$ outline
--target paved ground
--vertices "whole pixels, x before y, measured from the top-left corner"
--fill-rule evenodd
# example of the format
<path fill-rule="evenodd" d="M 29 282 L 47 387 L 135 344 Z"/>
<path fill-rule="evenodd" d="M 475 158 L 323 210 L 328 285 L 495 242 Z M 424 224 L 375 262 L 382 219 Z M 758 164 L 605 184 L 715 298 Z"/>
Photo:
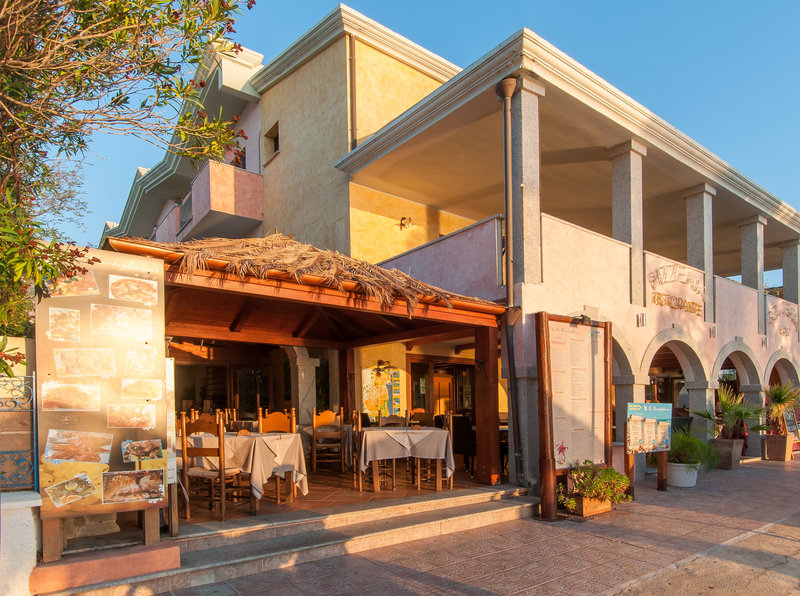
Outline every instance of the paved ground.
<path fill-rule="evenodd" d="M 612 512 L 583 522 L 568 519 L 554 523 L 526 519 L 307 564 L 191 589 L 176 591 L 174 595 L 223 596 L 242 594 L 522 594 L 749 594 L 769 591 L 771 595 L 800 593 L 800 460 L 787 463 L 757 461 L 744 464 L 740 470 L 703 473 L 696 488 L 656 492 L 653 479 L 637 487 L 636 501 L 621 505 Z"/>

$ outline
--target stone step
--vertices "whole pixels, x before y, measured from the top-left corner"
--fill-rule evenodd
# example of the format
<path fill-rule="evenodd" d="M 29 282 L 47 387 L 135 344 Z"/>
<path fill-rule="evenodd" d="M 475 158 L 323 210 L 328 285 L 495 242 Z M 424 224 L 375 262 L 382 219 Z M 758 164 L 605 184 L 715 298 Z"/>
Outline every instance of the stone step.
<path fill-rule="evenodd" d="M 222 546 L 341 527 L 392 517 L 397 517 L 430 511 L 517 497 L 527 494 L 527 489 L 508 485 L 500 487 L 465 489 L 454 492 L 433 493 L 412 498 L 384 499 L 352 505 L 344 505 L 318 510 L 295 511 L 258 518 L 242 518 L 226 521 L 181 526 L 181 535 L 175 539 L 183 552 L 188 552 Z"/>
<path fill-rule="evenodd" d="M 383 516 L 358 523 L 341 523 L 335 526 L 316 529 L 311 525 L 305 526 L 307 531 L 216 546 L 181 552 L 181 568 L 112 582 L 84 586 L 78 590 L 65 591 L 57 594 L 83 594 L 89 596 L 111 596 L 135 594 L 158 594 L 174 589 L 207 584 L 298 564 L 451 533 L 531 516 L 539 500 L 533 497 L 522 496 L 513 498 L 484 499 L 477 502 L 442 507 L 443 502 L 454 502 L 450 499 L 433 499 L 439 506 L 420 511 L 397 515 L 387 512 L 400 505 L 381 508 Z"/>

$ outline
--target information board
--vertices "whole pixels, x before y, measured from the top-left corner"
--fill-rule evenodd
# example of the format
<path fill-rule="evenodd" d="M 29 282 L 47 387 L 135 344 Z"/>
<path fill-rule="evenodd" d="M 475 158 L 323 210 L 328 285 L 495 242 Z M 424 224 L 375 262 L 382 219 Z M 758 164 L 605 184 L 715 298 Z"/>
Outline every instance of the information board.
<path fill-rule="evenodd" d="M 643 453 L 663 451 L 669 451 L 671 438 L 672 404 L 652 403 L 637 403 L 629 402 L 627 406 L 626 429 L 626 453 Z"/>
<path fill-rule="evenodd" d="M 85 273 L 57 281 L 36 307 L 36 354 L 39 419 L 39 452 L 41 515 L 43 519 L 164 507 L 166 503 L 167 401 L 165 384 L 164 301 L 163 261 L 99 250 L 89 250 Z"/>
<path fill-rule="evenodd" d="M 800 431 L 794 410 L 788 409 L 784 413 L 784 418 L 786 425 L 788 435 L 791 436 L 793 441 L 800 441 Z"/>
<path fill-rule="evenodd" d="M 604 330 L 600 328 L 549 319 L 551 389 L 552 393 L 552 418 L 556 469 L 564 469 L 575 463 L 589 459 L 596 463 L 605 463 L 605 411 Z"/>

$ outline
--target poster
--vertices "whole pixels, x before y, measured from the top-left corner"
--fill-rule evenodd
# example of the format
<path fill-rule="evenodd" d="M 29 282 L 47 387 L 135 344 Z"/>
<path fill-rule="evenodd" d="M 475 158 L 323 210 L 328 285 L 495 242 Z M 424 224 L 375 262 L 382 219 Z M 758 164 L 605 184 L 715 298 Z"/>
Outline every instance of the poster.
<path fill-rule="evenodd" d="M 364 411 L 368 413 L 371 418 L 377 419 L 379 413 L 384 416 L 401 414 L 400 399 L 400 370 L 390 366 L 378 366 L 362 370 L 362 402 Z"/>
<path fill-rule="evenodd" d="M 668 451 L 670 447 L 672 411 L 672 404 L 652 403 L 627 403 L 626 432 L 626 453 L 642 453 L 664 451 Z"/>
<path fill-rule="evenodd" d="M 39 452 L 41 512 L 42 519 L 166 507 L 166 465 L 170 444 L 167 439 L 168 408 L 174 409 L 169 388 L 165 383 L 163 261 L 99 250 L 89 250 L 85 272 L 50 285 L 49 292 L 36 306 L 37 387 L 39 394 Z"/>
<path fill-rule="evenodd" d="M 600 328 L 555 320 L 549 320 L 553 432 L 556 469 L 564 469 L 588 459 L 596 463 L 605 463 L 605 403 L 604 330 Z"/>

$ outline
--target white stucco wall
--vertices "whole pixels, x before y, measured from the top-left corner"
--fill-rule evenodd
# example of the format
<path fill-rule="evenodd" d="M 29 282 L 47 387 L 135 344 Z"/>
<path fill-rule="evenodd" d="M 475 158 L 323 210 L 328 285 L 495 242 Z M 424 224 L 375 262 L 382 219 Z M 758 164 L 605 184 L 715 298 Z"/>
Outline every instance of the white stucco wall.
<path fill-rule="evenodd" d="M 0 593 L 4 596 L 29 596 L 29 577 L 36 564 L 37 542 L 37 509 L 41 504 L 41 499 L 38 493 L 32 491 L 0 493 Z"/>

